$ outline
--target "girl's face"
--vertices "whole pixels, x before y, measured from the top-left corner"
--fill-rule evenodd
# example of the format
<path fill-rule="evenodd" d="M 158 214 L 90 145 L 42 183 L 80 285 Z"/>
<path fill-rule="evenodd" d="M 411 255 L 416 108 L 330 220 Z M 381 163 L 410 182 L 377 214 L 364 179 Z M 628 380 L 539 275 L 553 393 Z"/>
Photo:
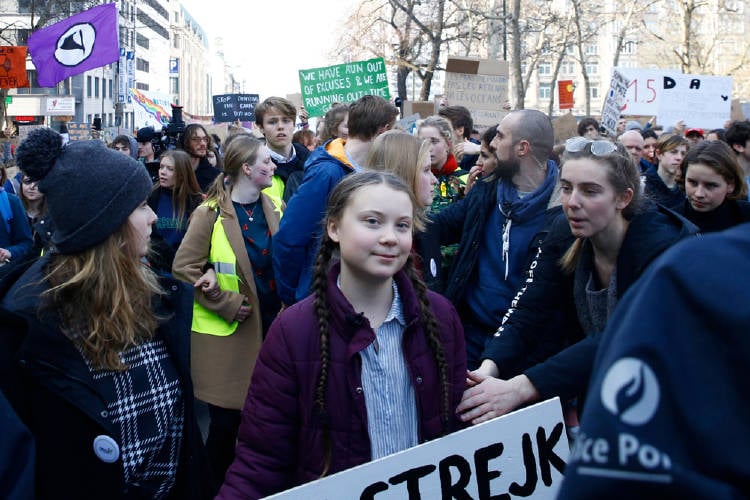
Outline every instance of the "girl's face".
<path fill-rule="evenodd" d="M 431 169 L 430 155 L 424 155 L 424 159 L 423 163 L 419 168 L 417 180 L 418 188 L 417 197 L 422 207 L 429 207 L 432 203 L 436 186 L 438 182 Z"/>
<path fill-rule="evenodd" d="M 674 177 L 679 172 L 680 166 L 687 152 L 687 146 L 683 145 L 678 146 L 678 147 L 662 153 L 657 150 L 656 155 L 659 162 L 659 167 Z"/>
<path fill-rule="evenodd" d="M 481 167 L 482 176 L 486 176 L 492 173 L 495 169 L 497 162 L 497 158 L 492 150 L 488 146 L 485 142 L 482 142 L 481 145 L 479 157 L 477 161 L 477 165 Z"/>
<path fill-rule="evenodd" d="M 651 137 L 647 137 L 649 138 L 644 139 L 644 143 L 643 150 L 642 154 L 645 159 L 651 163 L 655 163 L 655 146 L 658 139 Z"/>
<path fill-rule="evenodd" d="M 729 193 L 733 193 L 735 187 L 733 183 L 729 183 L 717 172 L 712 168 L 702 163 L 689 163 L 685 175 L 685 189 L 688 200 L 694 210 L 700 212 L 708 212 L 716 209 L 723 203 Z"/>
<path fill-rule="evenodd" d="M 562 205 L 574 237 L 583 238 L 589 238 L 607 230 L 616 219 L 621 216 L 621 211 L 629 204 L 633 194 L 629 189 L 618 196 L 607 178 L 608 165 L 596 161 L 590 158 L 580 158 L 566 161 L 562 170 L 560 180 Z"/>
<path fill-rule="evenodd" d="M 440 171 L 447 161 L 450 147 L 447 142 L 436 127 L 427 126 L 419 129 L 418 135 L 420 139 L 428 139 L 430 142 L 430 149 L 431 167 L 436 171 Z"/>
<path fill-rule="evenodd" d="M 168 156 L 164 156 L 160 161 L 160 165 L 158 173 L 159 177 L 159 183 L 161 187 L 166 188 L 173 188 L 175 183 L 174 174 L 174 160 Z"/>
<path fill-rule="evenodd" d="M 22 180 L 21 187 L 24 197 L 29 201 L 36 201 L 41 199 L 45 196 L 38 190 L 38 183 L 30 181 L 29 177 L 23 177 Z"/>
<path fill-rule="evenodd" d="M 345 140 L 348 139 L 348 113 L 347 113 L 341 123 L 338 125 L 337 130 L 337 137 Z"/>
<path fill-rule="evenodd" d="M 138 258 L 143 257 L 148 254 L 150 236 L 153 224 L 157 221 L 157 216 L 149 206 L 145 200 L 128 216 L 128 222 L 133 230 L 136 241 L 132 242 L 135 253 Z"/>
<path fill-rule="evenodd" d="M 362 187 L 353 192 L 341 215 L 339 220 L 328 220 L 327 232 L 331 240 L 338 243 L 340 250 L 342 279 L 355 279 L 361 282 L 380 282 L 393 276 L 404 266 L 412 248 L 413 208 L 409 195 L 383 184 Z"/>
<path fill-rule="evenodd" d="M 272 180 L 276 167 L 271 158 L 269 147 L 261 146 L 258 151 L 256 156 L 256 160 L 254 164 L 250 166 L 250 170 L 249 179 L 260 189 L 264 189 L 272 185 Z"/>

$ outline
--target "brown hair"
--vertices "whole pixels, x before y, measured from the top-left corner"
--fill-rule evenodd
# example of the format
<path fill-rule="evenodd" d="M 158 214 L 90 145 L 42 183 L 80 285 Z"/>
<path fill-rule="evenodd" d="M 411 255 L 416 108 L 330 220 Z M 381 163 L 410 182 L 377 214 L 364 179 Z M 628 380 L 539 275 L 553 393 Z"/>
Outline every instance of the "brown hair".
<path fill-rule="evenodd" d="M 349 110 L 348 127 L 349 137 L 353 137 L 365 141 L 369 141 L 377 135 L 381 128 L 393 126 L 400 111 L 393 104 L 378 96 L 370 95 L 366 95 L 349 105 Z"/>
<path fill-rule="evenodd" d="M 297 114 L 297 110 L 294 104 L 287 99 L 281 97 L 273 96 L 266 99 L 255 107 L 254 112 L 256 125 L 262 128 L 264 116 L 273 109 L 277 110 L 281 114 L 286 117 L 291 119 L 292 121 L 296 121 Z"/>
<path fill-rule="evenodd" d="M 640 175 L 637 167 L 625 147 L 620 143 L 615 143 L 616 148 L 612 153 L 604 155 L 596 155 L 591 152 L 592 143 L 588 143 L 580 152 L 570 152 L 566 150 L 563 154 L 560 169 L 560 177 L 568 160 L 585 158 L 593 160 L 607 169 L 607 179 L 617 195 L 624 193 L 628 189 L 632 190 L 633 195 L 631 201 L 621 212 L 623 217 L 628 220 L 632 218 L 640 208 L 641 202 Z M 560 264 L 564 272 L 571 273 L 575 270 L 578 261 L 583 240 L 582 238 L 577 238 L 560 260 Z"/>
<path fill-rule="evenodd" d="M 690 164 L 700 163 L 709 167 L 722 177 L 729 184 L 734 184 L 733 192 L 727 194 L 726 198 L 732 200 L 747 199 L 747 188 L 743 173 L 733 149 L 723 141 L 705 140 L 689 149 L 680 166 L 681 173 L 680 184 L 684 191 L 685 178 Z"/>
<path fill-rule="evenodd" d="M 103 242 L 80 253 L 67 255 L 59 254 L 53 256 L 46 270 L 46 280 L 51 287 L 43 294 L 46 306 L 59 312 L 62 330 L 78 347 L 89 362 L 97 369 L 124 370 L 128 368 L 121 361 L 119 356 L 122 351 L 151 337 L 156 330 L 160 318 L 153 311 L 151 305 L 154 297 L 162 293 L 155 274 L 140 262 L 133 245 L 137 238 L 134 230 L 127 221 Z"/>
<path fill-rule="evenodd" d="M 191 204 L 191 200 L 201 196 L 201 190 L 193 169 L 189 154 L 180 150 L 168 150 L 163 154 L 161 158 L 169 158 L 173 161 L 174 167 L 174 185 L 172 189 L 172 208 L 174 216 L 182 223 Z M 153 189 L 156 190 L 159 188 L 158 182 Z"/>
<path fill-rule="evenodd" d="M 326 394 L 330 361 L 329 338 L 330 311 L 328 305 L 327 272 L 331 259 L 338 247 L 324 229 L 318 254 L 315 261 L 311 288 L 314 296 L 313 306 L 320 334 L 321 368 L 316 388 L 315 404 L 321 418 L 325 449 L 325 464 L 321 477 L 327 474 L 331 460 L 331 451 L 330 430 L 327 423 Z M 414 266 L 411 254 L 403 267 L 414 287 L 418 297 L 422 323 L 426 332 L 428 344 L 432 352 L 437 365 L 442 387 L 443 411 L 442 416 L 444 432 L 448 429 L 450 402 L 450 390 L 448 382 L 448 368 L 440 336 L 440 329 L 431 310 L 426 288 Z M 384 184 L 398 191 L 409 195 L 416 214 L 416 203 L 414 195 L 401 179 L 392 174 L 383 172 L 364 171 L 347 175 L 332 192 L 329 198 L 324 228 L 331 221 L 340 219 L 355 192 L 368 186 Z"/>
<path fill-rule="evenodd" d="M 230 202 L 229 201 L 231 186 L 237 179 L 240 174 L 242 166 L 245 163 L 252 165 L 256 162 L 258 152 L 263 142 L 248 135 L 240 134 L 232 136 L 232 141 L 225 141 L 224 171 L 218 175 L 212 184 L 207 195 L 207 201 L 216 200 L 220 206 Z"/>
<path fill-rule="evenodd" d="M 333 139 L 338 138 L 338 128 L 347 116 L 349 112 L 349 106 L 346 104 L 340 104 L 340 103 L 332 106 L 326 113 L 323 119 L 324 121 L 324 126 L 319 139 L 319 144 L 323 144 L 328 141 Z"/>

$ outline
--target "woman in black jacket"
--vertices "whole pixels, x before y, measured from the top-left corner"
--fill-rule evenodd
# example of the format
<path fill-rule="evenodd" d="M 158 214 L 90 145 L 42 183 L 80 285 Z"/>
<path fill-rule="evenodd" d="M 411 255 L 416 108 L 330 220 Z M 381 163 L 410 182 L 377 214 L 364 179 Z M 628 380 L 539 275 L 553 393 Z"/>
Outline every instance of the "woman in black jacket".
<path fill-rule="evenodd" d="M 11 388 L 7 395 L 34 437 L 36 449 L 36 498 L 97 498 L 124 499 L 209 498 L 208 474 L 198 427 L 193 412 L 193 392 L 190 376 L 189 339 L 191 296 L 175 281 L 160 281 L 142 261 L 149 249 L 149 238 L 156 216 L 145 202 L 152 185 L 147 171 L 137 161 L 106 148 L 100 141 L 80 141 L 63 148 L 60 135 L 50 129 L 39 129 L 18 147 L 17 160 L 24 172 L 46 196 L 49 212 L 56 225 L 51 241 L 55 248 L 32 265 L 9 290 L 1 304 L 19 326 L 12 337 L 21 339 L 15 357 L 19 362 L 15 370 L 3 370 L 2 388 Z M 3 350 L 10 336 L 3 335 Z M 93 180 L 97 189 L 88 189 Z"/>
<path fill-rule="evenodd" d="M 505 413 L 529 402 L 556 396 L 568 398 L 584 394 L 598 343 L 598 338 L 618 301 L 653 259 L 679 239 L 696 231 L 691 224 L 669 211 L 651 206 L 639 207 L 639 178 L 637 168 L 621 145 L 605 141 L 592 141 L 580 136 L 567 140 L 560 177 L 564 215 L 555 220 L 530 270 L 529 276 L 513 302 L 496 334 L 486 347 L 480 368 L 469 375 L 470 384 L 458 409 L 463 419 L 476 424 Z M 565 319 L 558 329 L 543 328 L 558 310 Z"/>
<path fill-rule="evenodd" d="M 699 227 L 701 233 L 720 231 L 744 222 L 750 221 L 750 202 L 746 201 L 747 197 L 747 188 L 741 168 L 737 160 L 737 156 L 727 144 L 721 141 L 703 141 L 689 150 L 681 165 L 681 182 L 688 199 L 676 210 Z"/>

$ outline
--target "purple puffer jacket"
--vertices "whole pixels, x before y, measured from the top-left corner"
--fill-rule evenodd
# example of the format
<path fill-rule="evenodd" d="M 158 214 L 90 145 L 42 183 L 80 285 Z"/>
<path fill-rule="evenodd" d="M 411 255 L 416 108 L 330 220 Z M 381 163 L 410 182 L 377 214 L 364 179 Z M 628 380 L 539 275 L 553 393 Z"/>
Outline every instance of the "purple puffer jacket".
<path fill-rule="evenodd" d="M 320 478 L 323 470 L 325 455 L 320 416 L 314 404 L 316 387 L 321 367 L 319 334 L 311 296 L 284 311 L 272 325 L 259 355 L 243 410 L 235 457 L 217 499 L 249 499 L 260 498 Z M 326 401 L 332 450 L 329 475 L 369 461 L 371 456 L 365 402 L 361 381 L 361 357 L 357 354 L 376 339 L 367 321 L 358 316 L 335 284 L 340 269 L 337 263 L 328 273 L 329 307 L 331 313 L 329 374 Z M 419 443 L 442 437 L 441 408 L 441 387 L 438 370 L 419 319 L 419 304 L 413 285 L 403 271 L 395 276 L 401 298 L 406 325 L 403 337 L 403 350 L 415 389 L 419 421 Z M 442 296 L 429 292 L 431 307 L 439 325 L 447 364 L 451 399 L 449 411 L 449 432 L 464 426 L 454 414 L 465 388 L 466 372 L 465 347 L 462 327 L 454 307 Z"/>

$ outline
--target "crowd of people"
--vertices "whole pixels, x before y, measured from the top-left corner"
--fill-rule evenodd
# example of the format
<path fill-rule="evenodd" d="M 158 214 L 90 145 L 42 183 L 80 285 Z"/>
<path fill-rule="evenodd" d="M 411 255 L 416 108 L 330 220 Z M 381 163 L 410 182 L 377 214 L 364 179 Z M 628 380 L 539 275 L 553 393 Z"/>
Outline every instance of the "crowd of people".
<path fill-rule="evenodd" d="M 694 306 L 688 285 L 685 298 L 657 270 L 670 271 L 690 247 L 711 255 L 696 235 L 722 232 L 711 240 L 746 245 L 750 219 L 750 121 L 737 121 L 709 133 L 677 124 L 669 130 L 622 117 L 615 135 L 604 133 L 593 116 L 579 120 L 577 135 L 555 145 L 551 118 L 538 110 L 511 110 L 498 124 L 476 131 L 468 109 L 445 104 L 435 116 L 423 117 L 411 131 L 398 128 L 399 108 L 369 94 L 352 103 L 334 105 L 311 131 L 307 114 L 285 98 L 271 96 L 256 106 L 254 132 L 234 125 L 223 138 L 191 122 L 172 145 L 150 126 L 112 139 L 68 142 L 51 128 L 33 130 L 13 153 L 18 172 L 0 178 L 0 415 L 4 436 L 0 451 L 0 496 L 4 498 L 261 498 L 403 450 L 551 397 L 559 397 L 573 448 L 572 481 L 562 491 L 569 499 L 607 491 L 607 484 L 587 477 L 586 453 L 574 451 L 591 433 L 612 434 L 620 423 L 598 393 L 608 382 L 604 372 L 634 345 L 639 349 L 670 349 L 658 339 L 667 325 Z M 675 453 L 678 485 L 661 484 L 662 493 L 690 491 L 691 470 L 718 483 L 727 496 L 749 494 L 745 471 L 713 475 L 689 453 Z M 732 342 L 747 323 L 716 319 Z M 209 421 L 202 435 L 196 411 L 206 406 Z M 701 350 L 670 332 L 685 353 Z M 669 406 L 671 420 L 684 420 L 683 407 Z M 706 355 L 728 358 L 729 343 Z M 649 333 L 649 339 L 634 340 L 633 330 Z M 636 321 L 641 310 L 654 324 Z M 662 307 L 662 288 L 672 302 Z M 741 301 L 741 289 L 727 301 Z M 725 250 L 729 263 L 738 253 Z"/>

